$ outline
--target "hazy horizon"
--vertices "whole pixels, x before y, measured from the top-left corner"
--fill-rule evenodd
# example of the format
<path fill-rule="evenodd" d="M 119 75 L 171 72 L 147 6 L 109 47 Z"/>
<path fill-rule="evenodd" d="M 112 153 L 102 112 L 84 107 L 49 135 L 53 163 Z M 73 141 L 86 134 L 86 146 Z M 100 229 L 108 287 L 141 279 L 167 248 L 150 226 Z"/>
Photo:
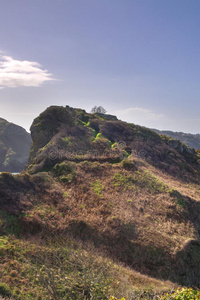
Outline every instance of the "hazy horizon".
<path fill-rule="evenodd" d="M 116 115 L 121 120 L 151 128 L 196 134 L 200 132 L 200 103 L 199 99 L 200 93 L 200 34 L 200 1 L 176 0 L 161 1 L 155 0 L 59 0 L 23 0 L 13 1 L 1 0 L 0 21 L 0 117 L 23 127 L 28 131 L 34 118 L 51 105 L 71 106 L 84 109 L 89 112 L 93 106 L 104 106 L 108 114 Z"/>

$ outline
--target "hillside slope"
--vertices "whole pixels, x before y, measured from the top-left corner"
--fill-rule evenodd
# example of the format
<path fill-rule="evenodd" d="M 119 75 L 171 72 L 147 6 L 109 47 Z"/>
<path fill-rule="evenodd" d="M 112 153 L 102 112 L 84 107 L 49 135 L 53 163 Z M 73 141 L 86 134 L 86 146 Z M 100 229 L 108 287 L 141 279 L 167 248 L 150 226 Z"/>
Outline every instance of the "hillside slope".
<path fill-rule="evenodd" d="M 116 162 L 131 155 L 143 159 L 149 163 L 170 174 L 183 177 L 194 177 L 199 170 L 199 157 L 197 152 L 193 149 L 177 141 L 171 141 L 166 137 L 162 137 L 147 128 L 124 122 L 118 120 L 113 116 L 98 114 L 88 114 L 83 110 L 77 109 L 52 106 L 35 119 L 30 129 L 33 142 L 31 147 L 29 159 L 29 170 L 34 173 L 53 166 L 58 162 L 65 160 L 65 159 L 78 162 L 86 159 L 92 161 L 97 160 L 103 162 L 103 161 Z"/>
<path fill-rule="evenodd" d="M 31 140 L 30 134 L 27 133 L 23 128 L 19 126 L 9 122 L 1 118 L 0 119 L 0 172 L 5 171 L 14 172 L 18 172 L 22 171 L 26 164 L 27 164 L 29 151 L 30 150 Z"/>
<path fill-rule="evenodd" d="M 84 110 L 53 106 L 44 111 L 33 123 L 31 127 L 32 144 L 29 159 L 29 163 L 22 174 L 13 176 L 7 173 L 0 174 L 0 232 L 2 236 L 0 252 L 3 256 L 2 265 L 7 271 L 1 271 L 1 280 L 10 287 L 12 295 L 20 298 L 22 294 L 31 299 L 38 299 L 38 293 L 45 299 L 108 299 L 112 295 L 132 299 L 133 290 L 145 289 L 162 292 L 178 285 L 200 286 L 200 187 L 200 154 L 185 145 L 171 144 L 149 129 L 119 121 L 113 116 L 97 114 L 88 114 Z M 16 272 L 12 276 L 8 275 L 13 267 Z"/>
<path fill-rule="evenodd" d="M 152 129 L 152 130 L 161 135 L 166 135 L 168 136 L 176 139 L 179 140 L 185 144 L 186 144 L 190 147 L 196 149 L 200 149 L 200 134 L 194 134 L 179 132 L 167 131 L 163 131 L 155 129 Z"/>

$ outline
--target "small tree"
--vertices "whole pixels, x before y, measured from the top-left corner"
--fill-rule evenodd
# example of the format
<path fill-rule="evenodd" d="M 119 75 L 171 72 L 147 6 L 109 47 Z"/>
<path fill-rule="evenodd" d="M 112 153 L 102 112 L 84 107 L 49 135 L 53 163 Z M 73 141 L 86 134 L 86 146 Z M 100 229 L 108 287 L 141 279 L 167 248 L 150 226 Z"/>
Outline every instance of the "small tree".
<path fill-rule="evenodd" d="M 97 106 L 99 107 L 95 106 L 91 109 L 91 113 L 98 113 L 105 114 L 107 112 L 106 109 L 101 106 Z"/>

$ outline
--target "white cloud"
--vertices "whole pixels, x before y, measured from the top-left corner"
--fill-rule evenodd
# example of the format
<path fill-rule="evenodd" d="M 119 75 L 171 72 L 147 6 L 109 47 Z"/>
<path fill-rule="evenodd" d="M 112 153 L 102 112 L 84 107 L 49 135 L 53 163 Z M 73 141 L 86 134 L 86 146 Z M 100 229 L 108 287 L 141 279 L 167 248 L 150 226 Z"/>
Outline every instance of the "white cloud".
<path fill-rule="evenodd" d="M 30 61 L 24 61 L 16 60 L 11 57 L 4 55 L 0 55 L 0 89 L 7 87 L 13 87 L 11 88 L 23 86 L 30 87 L 34 87 L 39 86 L 43 83 L 47 81 L 54 80 L 52 77 L 52 74 L 47 71 L 48 70 L 43 70 L 41 65 L 39 63 Z"/>
<path fill-rule="evenodd" d="M 196 134 L 200 132 L 197 128 L 199 128 L 200 120 L 199 118 L 190 118 L 190 119 L 183 116 L 181 116 L 177 113 L 174 115 L 176 116 L 172 115 L 171 116 L 160 113 L 155 112 L 152 110 L 140 107 L 133 107 L 122 110 L 112 111 L 111 113 L 115 115 L 120 119 L 127 122 L 141 125 L 150 128 L 156 128 L 162 130 L 169 130 L 174 131 L 187 132 Z"/>
<path fill-rule="evenodd" d="M 140 107 L 133 107 L 122 110 L 119 110 L 112 112 L 114 114 L 120 119 L 127 122 L 137 124 L 148 127 L 153 128 L 160 127 L 163 122 L 163 120 L 167 121 L 167 117 L 163 114 L 161 113 L 157 113 L 149 109 L 144 108 Z"/>
<path fill-rule="evenodd" d="M 143 119 L 151 121 L 151 120 L 156 121 L 162 119 L 164 116 L 164 114 L 156 113 L 151 110 L 139 107 L 133 107 L 131 108 L 126 109 L 122 110 L 119 110 L 115 112 L 117 115 L 122 116 L 128 117 L 130 119 L 131 117 L 133 122 L 134 120 L 134 118 L 141 119 L 139 118 Z"/>

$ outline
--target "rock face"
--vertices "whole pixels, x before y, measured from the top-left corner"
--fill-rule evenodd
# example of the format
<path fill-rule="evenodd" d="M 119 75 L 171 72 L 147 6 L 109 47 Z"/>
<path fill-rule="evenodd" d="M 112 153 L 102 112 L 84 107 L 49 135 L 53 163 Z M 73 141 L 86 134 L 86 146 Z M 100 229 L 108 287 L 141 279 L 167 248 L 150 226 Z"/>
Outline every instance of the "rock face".
<path fill-rule="evenodd" d="M 191 148 L 188 146 L 180 142 L 180 141 L 173 138 L 171 138 L 167 143 L 171 148 L 175 149 L 180 153 L 184 153 L 184 152 L 188 154 L 194 155 L 195 153 L 195 149 Z"/>
<path fill-rule="evenodd" d="M 31 138 L 29 133 L 27 133 L 25 129 L 19 126 L 9 122 L 1 118 L 0 119 L 0 172 L 6 171 L 7 172 L 21 172 L 24 168 L 27 163 L 28 159 L 28 155 L 31 143 Z"/>

